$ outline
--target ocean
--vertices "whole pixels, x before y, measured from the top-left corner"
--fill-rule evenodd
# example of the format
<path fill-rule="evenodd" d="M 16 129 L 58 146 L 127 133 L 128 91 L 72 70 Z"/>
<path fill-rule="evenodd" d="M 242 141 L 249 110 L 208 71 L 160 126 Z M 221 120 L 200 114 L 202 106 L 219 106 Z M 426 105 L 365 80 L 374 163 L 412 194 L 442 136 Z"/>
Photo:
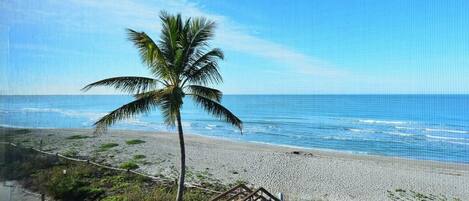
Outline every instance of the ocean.
<path fill-rule="evenodd" d="M 243 133 L 228 124 L 213 118 L 195 105 L 190 99 L 186 99 L 182 113 L 183 126 L 186 133 L 236 140 L 305 148 L 340 151 L 362 154 L 377 155 L 460 163 L 469 163 L 469 95 L 224 95 L 222 103 L 244 121 Z M 102 116 L 132 99 L 132 96 L 114 95 L 92 96 L 78 96 L 0 96 L 0 126 L 9 127 L 42 128 L 92 128 L 93 123 Z M 165 126 L 159 112 L 159 110 L 118 123 L 111 128 L 153 131 L 175 131 L 175 129 Z"/>

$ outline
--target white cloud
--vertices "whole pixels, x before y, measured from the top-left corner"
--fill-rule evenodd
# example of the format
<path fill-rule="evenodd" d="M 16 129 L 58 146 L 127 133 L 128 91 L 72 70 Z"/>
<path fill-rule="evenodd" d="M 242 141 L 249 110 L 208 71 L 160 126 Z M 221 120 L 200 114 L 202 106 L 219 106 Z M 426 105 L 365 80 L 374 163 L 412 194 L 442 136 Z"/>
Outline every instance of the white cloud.
<path fill-rule="evenodd" d="M 283 45 L 266 40 L 229 28 L 224 27 L 222 30 L 222 34 L 219 34 L 216 42 L 235 50 L 246 53 L 262 57 L 266 59 L 272 60 L 285 66 L 294 68 L 298 73 L 311 75 L 324 76 L 337 76 L 342 75 L 345 73 L 335 69 L 324 61 L 301 53 L 291 49 Z"/>
<path fill-rule="evenodd" d="M 208 13 L 200 9 L 199 5 L 185 1 L 161 1 L 152 2 L 152 5 L 145 4 L 137 1 L 125 0 L 116 1 L 72 0 L 68 3 L 51 0 L 48 3 L 64 6 L 68 5 L 72 7 L 77 7 L 82 10 L 86 10 L 92 14 L 96 21 L 109 24 L 118 24 L 140 30 L 157 33 L 160 28 L 158 21 L 158 14 L 160 10 L 166 10 L 173 13 L 183 13 L 184 16 L 203 16 L 216 21 L 219 27 L 215 41 L 216 44 L 228 49 L 261 57 L 278 63 L 283 65 L 288 69 L 292 69 L 298 73 L 320 76 L 337 77 L 345 73 L 317 58 L 299 52 L 280 44 L 263 39 L 251 34 L 244 30 L 242 25 L 237 24 L 226 16 Z M 61 25 L 74 26 L 78 29 L 85 30 L 89 30 L 94 28 L 86 23 L 75 23 L 85 20 L 94 20 L 93 19 L 82 19 L 87 17 L 82 14 L 77 14 L 69 13 L 63 16 L 64 12 L 59 16 L 55 14 L 50 10 L 35 10 L 34 14 L 39 16 L 42 12 L 45 17 L 53 17 L 57 20 L 62 21 Z M 26 15 L 29 11 L 17 11 Z"/>
<path fill-rule="evenodd" d="M 161 0 L 145 4 L 138 1 L 124 0 L 117 1 L 73 0 L 68 2 L 49 0 L 48 3 L 63 9 L 51 10 L 46 7 L 41 7 L 34 11 L 22 9 L 20 5 L 14 6 L 5 4 L 0 4 L 0 9 L 11 9 L 20 14 L 25 18 L 48 20 L 56 21 L 57 24 L 85 32 L 88 31 L 110 31 L 104 27 L 100 27 L 92 24 L 106 24 L 106 26 L 116 26 L 116 25 L 133 28 L 139 30 L 143 30 L 150 33 L 156 33 L 160 28 L 158 16 L 160 10 L 166 10 L 172 13 L 181 13 L 185 16 L 204 16 L 212 20 L 216 21 L 219 26 L 217 32 L 215 43 L 223 48 L 240 52 L 246 54 L 254 55 L 270 61 L 274 61 L 284 66 L 285 69 L 290 69 L 294 72 L 304 74 L 322 76 L 336 77 L 344 74 L 344 72 L 339 70 L 326 62 L 312 56 L 304 54 L 281 44 L 270 41 L 251 34 L 240 25 L 225 16 L 206 12 L 201 9 L 199 5 L 185 1 L 165 1 Z M 80 13 L 70 13 L 69 7 L 80 10 Z"/>

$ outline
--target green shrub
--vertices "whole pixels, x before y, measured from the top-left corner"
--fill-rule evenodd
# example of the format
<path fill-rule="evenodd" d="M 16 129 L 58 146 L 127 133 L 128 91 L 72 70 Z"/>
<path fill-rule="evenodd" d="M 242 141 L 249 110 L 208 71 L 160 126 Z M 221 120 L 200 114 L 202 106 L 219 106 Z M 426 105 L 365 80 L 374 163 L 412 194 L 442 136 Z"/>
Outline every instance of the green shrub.
<path fill-rule="evenodd" d="M 126 144 L 130 145 L 141 144 L 147 142 L 142 140 L 136 139 L 132 139 L 134 140 L 130 140 L 126 141 Z"/>
<path fill-rule="evenodd" d="M 101 201 L 128 201 L 128 199 L 127 199 L 123 196 L 119 195 L 119 196 L 112 195 L 114 196 L 109 196 L 102 199 Z"/>
<path fill-rule="evenodd" d="M 56 157 L 47 157 L 43 155 L 40 155 L 36 152 L 29 149 L 24 149 L 20 148 L 12 147 L 8 145 L 0 145 L 0 156 L 2 156 L 2 165 L 0 165 L 0 180 L 21 180 L 27 177 L 32 174 L 37 170 L 45 169 L 55 165 L 58 161 Z"/>
<path fill-rule="evenodd" d="M 129 162 L 126 162 L 120 165 L 120 169 L 121 168 L 130 170 L 137 169 L 140 167 L 137 164 L 131 161 L 127 161 Z"/>
<path fill-rule="evenodd" d="M 31 130 L 27 129 L 17 129 L 16 131 L 15 129 L 13 133 L 16 134 L 26 134 L 31 133 Z"/>
<path fill-rule="evenodd" d="M 130 178 L 126 177 L 122 175 L 113 175 L 115 176 L 110 176 L 106 177 L 99 181 L 100 185 L 103 186 L 104 186 L 112 190 L 113 191 L 119 191 L 126 188 L 131 185 L 130 181 L 134 181 Z"/>
<path fill-rule="evenodd" d="M 135 155 L 134 154 L 133 159 L 138 160 L 146 158 L 146 156 L 144 155 L 138 154 L 140 155 Z"/>
<path fill-rule="evenodd" d="M 73 135 L 66 138 L 67 139 L 71 140 L 80 139 L 84 139 L 89 138 L 89 136 L 81 135 Z"/>
<path fill-rule="evenodd" d="M 78 156 L 79 152 L 77 150 L 73 149 L 69 149 L 62 154 L 67 157 L 73 157 L 71 158 Z"/>
<path fill-rule="evenodd" d="M 393 191 L 387 191 L 388 195 L 387 196 L 393 201 L 409 200 L 418 201 L 461 201 L 461 199 L 457 198 L 449 198 L 444 195 L 440 195 L 426 194 L 417 192 L 410 190 L 397 189 Z"/>
<path fill-rule="evenodd" d="M 97 188 L 93 188 L 89 187 L 87 182 L 82 181 L 79 177 L 71 176 L 64 176 L 60 177 L 52 177 L 50 182 L 48 184 L 48 194 L 57 199 L 66 200 L 83 200 L 84 198 L 99 194 L 103 191 Z"/>
<path fill-rule="evenodd" d="M 163 201 L 174 200 L 176 196 L 176 184 L 170 187 L 166 186 L 158 186 L 155 188 L 150 189 L 146 189 L 140 186 L 131 186 L 125 190 L 125 192 L 117 196 L 111 196 L 103 199 L 103 201 Z M 200 190 L 192 189 L 185 189 L 184 198 L 185 201 L 200 201 L 209 200 L 209 198 L 214 196 L 213 194 L 209 194 Z"/>
<path fill-rule="evenodd" d="M 94 178 L 96 169 L 83 165 L 79 165 L 75 164 L 75 165 L 69 167 L 63 165 L 54 167 L 45 171 L 43 171 L 35 175 L 34 178 L 33 183 L 37 183 L 41 182 L 45 186 L 45 190 L 48 195 L 56 199 L 61 200 L 85 200 L 85 198 L 96 198 L 104 192 L 101 188 L 91 184 Z M 67 172 L 64 175 L 64 170 Z"/>
<path fill-rule="evenodd" d="M 102 144 L 99 149 L 98 151 L 106 151 L 114 147 L 116 147 L 120 145 L 116 143 L 105 143 L 107 144 Z"/>
<path fill-rule="evenodd" d="M 49 197 L 59 200 L 67 201 L 72 200 L 94 200 L 117 201 L 161 201 L 174 200 L 176 195 L 177 183 L 159 183 L 142 176 L 125 172 L 117 171 L 101 168 L 83 163 L 70 161 L 59 159 L 55 156 L 50 156 L 41 154 L 30 149 L 23 149 L 0 144 L 0 155 L 4 157 L 4 163 L 0 167 L 0 179 L 5 180 L 19 180 L 23 187 L 34 192 L 44 193 Z M 206 192 L 192 188 L 187 188 L 184 197 L 184 201 L 204 201 L 214 196 L 213 192 Z M 207 183 L 203 182 L 203 187 L 219 191 L 226 191 L 226 186 L 216 183 Z M 139 167 L 134 162 L 130 161 L 120 166 L 126 169 L 133 169 Z M 66 170 L 65 175 L 63 170 Z"/>

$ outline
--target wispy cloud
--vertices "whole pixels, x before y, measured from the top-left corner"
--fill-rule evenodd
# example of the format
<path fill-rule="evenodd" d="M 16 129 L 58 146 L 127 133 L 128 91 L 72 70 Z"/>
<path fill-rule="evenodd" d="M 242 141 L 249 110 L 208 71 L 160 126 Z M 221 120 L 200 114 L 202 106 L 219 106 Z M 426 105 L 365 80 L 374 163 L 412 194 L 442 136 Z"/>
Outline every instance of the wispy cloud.
<path fill-rule="evenodd" d="M 222 15 L 207 12 L 201 9 L 200 5 L 186 1 L 157 1 L 152 3 L 126 0 L 114 1 L 74 0 L 69 0 L 68 2 L 49 0 L 48 3 L 65 8 L 61 10 L 50 10 L 38 8 L 33 11 L 20 9 L 6 3 L 0 4 L 0 8 L 5 9 L 11 9 L 27 18 L 33 18 L 53 20 L 58 24 L 82 31 L 106 31 L 106 28 L 92 25 L 86 21 L 90 20 L 107 26 L 131 26 L 131 28 L 140 29 L 152 33 L 156 33 L 159 29 L 158 14 L 160 10 L 166 10 L 170 12 L 178 12 L 182 13 L 186 16 L 204 16 L 216 21 L 219 26 L 215 43 L 223 48 L 243 53 L 257 56 L 267 60 L 276 62 L 297 73 L 321 76 L 336 76 L 342 75 L 345 73 L 319 58 L 299 52 L 290 47 L 261 38 L 246 31 L 243 27 L 227 17 Z M 66 13 L 69 6 L 77 8 L 88 12 L 72 13 Z"/>
<path fill-rule="evenodd" d="M 345 72 L 337 70 L 330 64 L 320 59 L 301 53 L 283 45 L 256 37 L 231 28 L 223 27 L 222 32 L 218 37 L 217 42 L 231 49 L 242 52 L 262 57 L 269 60 L 275 61 L 287 67 L 292 68 L 297 72 L 303 74 L 323 76 L 337 76 L 345 74 Z"/>

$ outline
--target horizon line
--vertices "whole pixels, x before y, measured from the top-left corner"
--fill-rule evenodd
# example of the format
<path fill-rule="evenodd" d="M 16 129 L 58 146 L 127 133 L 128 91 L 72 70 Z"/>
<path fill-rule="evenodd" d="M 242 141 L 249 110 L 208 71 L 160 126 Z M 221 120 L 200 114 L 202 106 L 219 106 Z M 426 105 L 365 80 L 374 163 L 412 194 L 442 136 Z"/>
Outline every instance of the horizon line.
<path fill-rule="evenodd" d="M 262 93 L 248 93 L 244 94 L 240 93 L 231 93 L 222 95 L 236 95 L 240 96 L 259 95 L 281 96 L 284 95 L 317 95 L 319 96 L 323 95 L 327 96 L 328 95 L 349 95 L 353 96 L 354 95 L 469 95 L 469 93 L 300 93 L 284 94 Z M 134 94 L 0 94 L 0 96 L 131 96 Z"/>

